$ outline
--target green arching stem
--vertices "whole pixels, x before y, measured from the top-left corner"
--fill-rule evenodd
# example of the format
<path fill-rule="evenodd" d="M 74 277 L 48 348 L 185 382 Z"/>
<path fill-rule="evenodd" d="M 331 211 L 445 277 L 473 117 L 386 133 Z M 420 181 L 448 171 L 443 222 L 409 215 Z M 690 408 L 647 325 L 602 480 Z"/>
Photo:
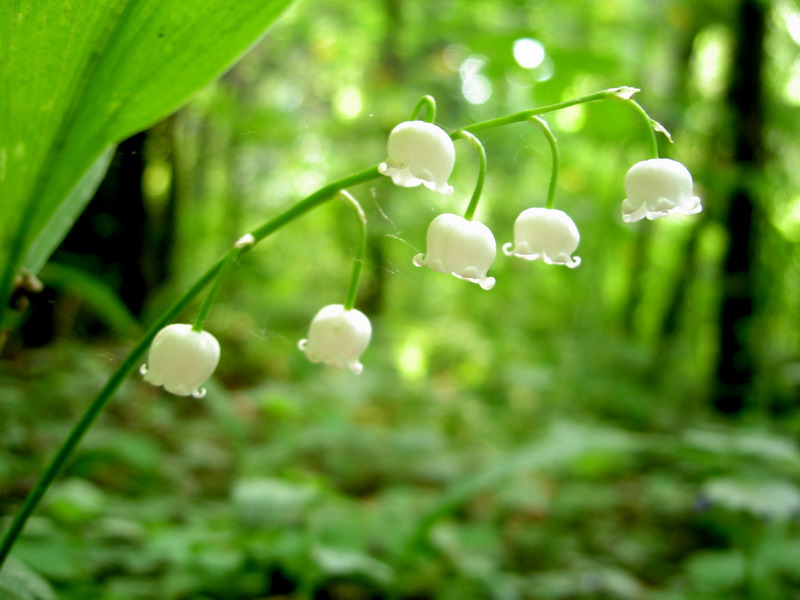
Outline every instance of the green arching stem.
<path fill-rule="evenodd" d="M 628 100 L 636 90 L 634 88 L 620 87 L 597 92 L 574 99 L 505 116 L 472 124 L 461 130 L 472 132 L 524 121 L 533 116 L 549 113 L 580 104 L 614 98 Z M 20 222 L 25 230 L 22 235 L 18 232 L 10 250 L 7 265 L 0 281 L 0 302 L 5 303 L 10 296 L 14 275 L 26 241 L 27 231 L 26 220 L 22 218 Z M 424 106 L 427 108 L 427 122 L 434 122 L 436 115 L 436 102 L 432 96 L 426 95 L 420 99 L 412 112 L 411 119 L 416 119 Z M 6 306 L 0 306 L 0 332 L 5 322 Z M 460 129 L 450 134 L 452 139 L 457 139 Z M 652 131 L 652 122 L 644 112 L 644 114 Z M 26 214 L 33 211 L 35 207 L 26 208 Z M 633 102 L 636 107 L 643 111 L 639 105 Z M 653 137 L 652 142 L 656 144 Z"/>
<path fill-rule="evenodd" d="M 659 158 L 659 153 L 656 135 L 656 126 L 661 126 L 651 118 L 641 105 L 631 98 L 628 98 L 623 100 L 635 110 L 635 111 L 645 122 L 649 135 L 650 158 L 656 159 Z"/>
<path fill-rule="evenodd" d="M 151 341 L 160 330 L 175 319 L 186 306 L 219 274 L 225 263 L 234 260 L 250 250 L 256 244 L 282 227 L 333 197 L 342 189 L 377 178 L 380 174 L 375 166 L 336 181 L 321 188 L 252 232 L 252 243 L 234 246 L 226 255 L 205 272 L 184 295 L 179 298 L 148 330 L 119 366 L 93 400 L 60 447 L 30 492 L 0 544 L 0 569 L 27 521 L 38 505 L 49 487 L 64 467 L 85 434 L 125 379 L 133 372 L 142 359 Z"/>
<path fill-rule="evenodd" d="M 333 197 L 342 190 L 370 180 L 375 179 L 381 176 L 376 165 L 344 178 L 338 180 L 321 188 L 305 198 L 283 213 L 255 230 L 251 233 L 254 239 L 254 245 L 284 226 L 302 215 Z"/>
<path fill-rule="evenodd" d="M 468 140 L 479 156 L 479 170 L 475 188 L 464 216 L 465 220 L 472 220 L 482 193 L 484 185 L 487 166 L 487 158 L 484 146 L 476 136 L 465 130 L 461 130 L 457 132 L 459 137 Z"/>
<path fill-rule="evenodd" d="M 344 305 L 346 311 L 352 310 L 354 307 L 363 266 L 366 259 L 367 243 L 367 221 L 366 216 L 361 206 L 358 202 L 350 193 L 345 190 L 341 190 L 338 195 L 352 208 L 356 215 L 359 229 L 359 237 L 356 255 L 354 258 L 351 278 L 347 295 Z"/>
<path fill-rule="evenodd" d="M 551 175 L 546 204 L 546 208 L 553 209 L 554 207 L 560 158 L 557 140 L 545 120 L 537 116 L 533 116 L 528 120 L 539 127 L 544 134 L 550 146 L 552 156 L 551 167 Z"/>
<path fill-rule="evenodd" d="M 212 284 L 199 310 L 192 327 L 193 331 L 198 332 L 202 332 L 205 319 L 213 303 L 225 274 L 238 253 L 233 252 L 229 252 L 223 261 L 216 273 Z"/>
<path fill-rule="evenodd" d="M 436 115 L 436 101 L 431 95 L 425 95 L 417 103 L 411 113 L 410 120 L 417 120 L 420 112 L 424 106 L 426 108 L 427 118 L 424 120 L 430 123 L 434 123 Z"/>
<path fill-rule="evenodd" d="M 637 91 L 633 88 L 622 87 L 605 90 L 593 93 L 588 95 L 562 102 L 515 113 L 506 116 L 475 123 L 454 132 L 449 135 L 453 140 L 460 131 L 466 131 L 473 132 L 528 120 L 530 117 L 550 113 L 577 105 L 590 102 L 616 98 L 616 99 L 629 97 L 631 90 Z"/>
<path fill-rule="evenodd" d="M 64 467 L 83 437 L 126 378 L 135 370 L 158 331 L 171 322 L 218 276 L 227 262 L 235 260 L 250 250 L 258 243 L 284 226 L 332 198 L 346 188 L 380 177 L 378 167 L 374 166 L 326 185 L 252 232 L 252 240 L 236 245 L 202 275 L 148 330 L 126 357 L 92 401 L 60 447 L 26 498 L 20 510 L 0 543 L 0 569 L 28 520 L 52 483 Z M 583 103 L 612 98 L 628 100 L 635 90 L 631 88 L 616 88 L 602 91 L 575 99 L 473 124 L 449 134 L 452 139 L 463 137 L 462 132 L 473 132 L 527 120 L 533 116 L 549 113 Z M 17 230 L 0 283 L 0 303 L 8 303 L 16 267 L 23 252 L 28 232 L 26 216 L 33 213 L 34 207 L 28 206 Z M 429 123 L 435 119 L 435 100 L 426 95 L 419 101 L 412 114 L 412 119 L 416 118 L 423 106 L 427 107 Z M 0 310 L 0 331 L 5 321 L 5 305 Z M 640 106 L 634 103 L 646 118 L 652 131 L 652 122 Z"/>

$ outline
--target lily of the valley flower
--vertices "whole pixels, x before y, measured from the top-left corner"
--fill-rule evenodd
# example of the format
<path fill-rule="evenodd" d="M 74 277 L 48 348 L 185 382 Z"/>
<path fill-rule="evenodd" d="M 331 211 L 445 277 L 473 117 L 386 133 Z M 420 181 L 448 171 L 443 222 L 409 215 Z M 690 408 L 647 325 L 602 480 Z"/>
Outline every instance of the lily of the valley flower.
<path fill-rule="evenodd" d="M 312 320 L 307 338 L 300 341 L 298 345 L 312 363 L 322 362 L 335 367 L 346 367 L 356 374 L 362 373 L 363 366 L 359 361 L 361 354 L 367 349 L 371 336 L 371 325 L 369 319 L 360 311 L 356 309 L 347 310 L 340 304 L 324 306 Z"/>
<path fill-rule="evenodd" d="M 691 174 L 685 166 L 678 162 L 670 159 L 650 159 L 635 164 L 628 172 L 625 179 L 625 186 L 627 197 L 622 204 L 622 217 L 625 222 L 635 222 L 645 217 L 652 220 L 676 213 L 689 215 L 698 213 L 702 210 L 701 199 L 693 194 L 693 183 Z"/>
<path fill-rule="evenodd" d="M 487 291 L 495 285 L 495 278 L 486 275 L 496 256 L 496 242 L 490 229 L 485 225 L 476 221 L 470 221 L 458 215 L 445 213 L 437 216 L 431 223 L 427 232 L 427 255 L 419 254 L 412 260 L 416 266 L 426 266 L 437 271 L 451 274 L 459 278 L 476 283 Z"/>
<path fill-rule="evenodd" d="M 390 177 L 394 184 L 403 187 L 415 187 L 421 184 L 429 189 L 445 194 L 450 194 L 453 189 L 447 182 L 455 163 L 455 152 L 454 143 L 446 132 L 436 125 L 423 121 L 416 120 L 401 123 L 395 127 L 389 135 L 387 161 L 379 165 L 379 172 Z"/>
<path fill-rule="evenodd" d="M 561 210 L 536 207 L 527 209 L 517 217 L 514 227 L 514 243 L 508 243 L 503 246 L 504 253 L 509 256 L 514 256 L 527 260 L 542 260 L 549 264 L 562 264 L 572 268 L 577 267 L 582 262 L 580 258 L 571 256 L 579 244 L 580 238 L 577 227 L 572 219 Z"/>
<path fill-rule="evenodd" d="M 171 324 L 160 330 L 151 344 L 146 365 L 142 365 L 140 370 L 146 382 L 159 386 L 163 386 L 166 391 L 179 396 L 191 395 L 201 399 L 206 393 L 205 389 L 200 387 L 213 373 L 219 361 L 220 347 L 215 337 L 206 331 L 195 331 L 190 324 Z"/>

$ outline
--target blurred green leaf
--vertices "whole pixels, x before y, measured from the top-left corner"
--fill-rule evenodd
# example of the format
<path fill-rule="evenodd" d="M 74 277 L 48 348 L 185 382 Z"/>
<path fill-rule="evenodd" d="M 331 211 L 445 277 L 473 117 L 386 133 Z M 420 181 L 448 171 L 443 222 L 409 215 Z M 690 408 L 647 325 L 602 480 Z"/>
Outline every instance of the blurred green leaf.
<path fill-rule="evenodd" d="M 800 491 L 796 485 L 788 481 L 778 480 L 747 479 L 743 477 L 720 477 L 705 482 L 702 487 L 702 493 L 712 505 L 717 505 L 735 511 L 742 511 L 758 517 L 785 520 L 800 514 Z"/>
<path fill-rule="evenodd" d="M 482 471 L 460 481 L 449 490 L 443 493 L 441 497 L 419 520 L 415 531 L 408 543 L 415 544 L 422 541 L 435 523 L 454 511 L 477 494 L 502 484 L 513 474 L 527 469 L 564 468 L 574 467 L 585 457 L 594 453 L 630 452 L 637 448 L 636 442 L 622 431 L 596 426 L 588 426 L 566 422 L 561 422 L 553 425 L 543 437 L 535 442 L 502 458 Z"/>
<path fill-rule="evenodd" d="M 234 508 L 241 523 L 248 528 L 291 523 L 297 521 L 317 496 L 317 491 L 306 485 L 299 485 L 277 479 L 263 478 L 245 480 L 238 482 L 233 491 L 233 502 Z"/>
<path fill-rule="evenodd" d="M 100 514 L 106 503 L 105 494 L 96 486 L 87 480 L 74 478 L 61 481 L 53 485 L 45 503 L 46 507 L 54 517 L 64 522 L 72 524 L 78 524 L 93 520 Z"/>
<path fill-rule="evenodd" d="M 744 558 L 739 551 L 707 551 L 696 553 L 690 557 L 686 566 L 688 576 L 692 584 L 692 588 L 696 589 L 702 598 L 703 592 L 711 591 L 720 592 L 730 591 L 742 582 L 745 572 Z"/>
<path fill-rule="evenodd" d="M 721 455 L 727 456 L 732 454 L 771 462 L 776 465 L 784 465 L 794 468 L 800 468 L 800 451 L 794 441 L 780 437 L 776 434 L 745 431 L 719 431 L 687 430 L 684 435 L 684 440 L 691 446 Z"/>
<path fill-rule="evenodd" d="M 562 571 L 548 572 L 535 575 L 529 581 L 527 588 L 532 591 L 538 596 L 543 598 L 564 599 L 580 597 L 593 598 L 612 598 L 622 600 L 636 600 L 644 597 L 642 584 L 633 576 L 620 568 L 601 566 L 588 566 L 584 568 L 566 569 Z"/>
<path fill-rule="evenodd" d="M 328 577 L 363 577 L 381 585 L 389 585 L 393 578 L 392 570 L 388 565 L 365 554 L 347 549 L 318 545 L 312 549 L 312 555 L 315 562 Z"/>
<path fill-rule="evenodd" d="M 56 600 L 57 596 L 47 581 L 20 561 L 11 556 L 0 571 L 0 597 L 4 600 Z"/>

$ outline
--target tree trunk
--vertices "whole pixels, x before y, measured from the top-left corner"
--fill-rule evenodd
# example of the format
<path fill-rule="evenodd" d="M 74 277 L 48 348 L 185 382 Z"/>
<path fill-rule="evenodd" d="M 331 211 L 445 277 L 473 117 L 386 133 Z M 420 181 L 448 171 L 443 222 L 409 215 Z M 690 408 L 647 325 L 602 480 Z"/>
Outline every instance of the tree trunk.
<path fill-rule="evenodd" d="M 759 0 L 741 0 L 737 22 L 737 45 L 732 62 L 733 66 L 728 97 L 735 129 L 734 150 L 738 179 L 731 192 L 725 224 L 727 229 L 729 242 L 724 262 L 723 285 L 720 299 L 718 353 L 713 401 L 715 407 L 725 413 L 732 414 L 742 411 L 750 402 L 756 371 L 756 356 L 753 337 L 752 322 L 756 307 L 754 283 L 755 254 L 760 213 L 756 190 L 752 184 L 755 175 L 763 167 L 763 107 L 762 103 L 764 46 L 767 3 Z"/>

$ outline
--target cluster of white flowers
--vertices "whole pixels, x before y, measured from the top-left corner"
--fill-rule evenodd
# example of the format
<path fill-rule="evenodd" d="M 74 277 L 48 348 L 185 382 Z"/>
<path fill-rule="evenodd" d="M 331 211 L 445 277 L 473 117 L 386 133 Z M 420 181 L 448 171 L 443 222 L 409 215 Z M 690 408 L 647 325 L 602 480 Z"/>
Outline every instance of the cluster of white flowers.
<path fill-rule="evenodd" d="M 403 187 L 424 186 L 434 191 L 449 195 L 454 189 L 447 183 L 455 164 L 455 149 L 451 137 L 437 125 L 423 121 L 415 120 L 398 124 L 389 135 L 387 160 L 379 165 L 379 172 L 391 178 L 394 184 Z M 206 391 L 200 387 L 211 375 L 219 362 L 220 347 L 213 335 L 184 324 L 172 324 L 157 333 L 151 346 L 147 364 L 141 370 L 145 380 L 176 395 L 202 397 Z M 434 218 L 428 229 L 426 239 L 427 253 L 414 256 L 413 263 L 475 283 L 487 291 L 495 285 L 495 279 L 486 275 L 496 256 L 496 241 L 491 231 L 485 224 L 446 212 Z M 651 159 L 634 164 L 625 177 L 626 198 L 622 205 L 622 217 L 625 222 L 659 218 L 672 214 L 695 214 L 702 210 L 700 199 L 693 195 L 692 175 L 681 163 L 667 159 Z M 323 307 L 312 320 L 307 338 L 299 341 L 299 347 L 311 362 L 346 368 L 357 374 L 364 369 L 359 359 L 371 340 L 371 323 L 362 312 L 335 304 Z M 523 210 L 514 223 L 514 242 L 503 245 L 505 255 L 575 268 L 580 264 L 580 258 L 572 255 L 581 241 L 577 226 L 565 212 L 550 208 L 535 207 Z"/>
<path fill-rule="evenodd" d="M 427 253 L 416 255 L 414 265 L 428 267 L 478 284 L 484 289 L 492 289 L 496 280 L 486 275 L 496 256 L 496 244 L 491 230 L 482 223 L 451 214 L 441 214 L 434 219 L 427 232 Z M 380 166 L 380 172 L 392 177 L 393 182 L 406 188 L 423 184 L 430 189 L 451 193 L 452 187 L 446 183 L 455 163 L 455 147 L 449 136 L 439 127 L 423 121 L 408 121 L 395 127 L 389 137 L 387 161 Z M 628 172 L 624 183 L 628 198 L 623 202 L 622 213 L 624 222 L 633 222 L 643 218 L 656 219 L 673 213 L 694 214 L 702 210 L 700 199 L 693 194 L 691 173 L 681 164 L 671 159 L 652 159 L 637 163 Z M 579 231 L 571 217 L 561 210 L 539 207 L 524 209 L 514 223 L 514 242 L 505 244 L 503 248 L 505 255 L 575 268 L 580 264 L 580 258 L 572 255 L 580 241 Z"/>

